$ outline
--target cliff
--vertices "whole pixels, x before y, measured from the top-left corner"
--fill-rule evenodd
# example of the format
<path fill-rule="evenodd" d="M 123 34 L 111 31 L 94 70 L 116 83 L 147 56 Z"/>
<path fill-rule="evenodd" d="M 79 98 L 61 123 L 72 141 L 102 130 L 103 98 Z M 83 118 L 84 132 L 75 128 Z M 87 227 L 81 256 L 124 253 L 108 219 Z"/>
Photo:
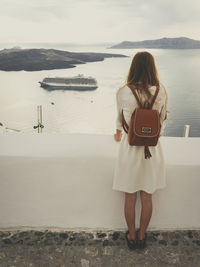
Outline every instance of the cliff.
<path fill-rule="evenodd" d="M 102 61 L 106 58 L 117 57 L 125 57 L 127 56 L 118 54 L 98 53 L 78 53 L 58 50 L 52 49 L 5 49 L 0 51 L 0 70 L 9 71 L 18 71 L 22 70 L 29 71 L 35 71 L 44 70 L 59 69 L 72 68 L 79 64 L 84 64 L 88 62 Z"/>

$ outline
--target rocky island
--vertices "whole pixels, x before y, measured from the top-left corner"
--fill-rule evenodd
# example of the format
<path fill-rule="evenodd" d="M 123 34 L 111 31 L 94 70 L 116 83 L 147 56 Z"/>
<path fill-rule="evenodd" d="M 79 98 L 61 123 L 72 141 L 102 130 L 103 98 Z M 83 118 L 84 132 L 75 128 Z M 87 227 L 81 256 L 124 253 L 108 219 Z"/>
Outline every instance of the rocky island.
<path fill-rule="evenodd" d="M 195 40 L 188 38 L 184 37 L 180 37 L 178 38 L 165 38 L 153 40 L 148 40 L 133 42 L 128 41 L 124 41 L 109 48 L 116 49 L 123 49 L 140 48 L 144 48 L 167 49 L 200 49 L 200 42 L 199 40 Z"/>
<path fill-rule="evenodd" d="M 28 71 L 35 71 L 57 69 L 61 69 L 72 68 L 79 64 L 84 64 L 88 62 L 102 61 L 106 58 L 119 57 L 127 57 L 127 56 L 119 54 L 100 53 L 88 52 L 71 52 L 52 49 L 24 49 L 17 48 L 13 49 L 5 49 L 0 51 L 0 70 L 7 71 L 19 71 L 23 70 Z"/>

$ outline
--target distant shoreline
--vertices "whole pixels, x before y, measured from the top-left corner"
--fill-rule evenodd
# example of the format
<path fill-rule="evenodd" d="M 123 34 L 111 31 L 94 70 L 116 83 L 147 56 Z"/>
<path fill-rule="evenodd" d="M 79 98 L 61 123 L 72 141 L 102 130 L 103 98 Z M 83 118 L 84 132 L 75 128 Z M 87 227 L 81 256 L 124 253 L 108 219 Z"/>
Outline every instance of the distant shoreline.
<path fill-rule="evenodd" d="M 153 40 L 147 40 L 134 42 L 128 41 L 124 41 L 120 43 L 113 46 L 109 47 L 109 49 L 128 49 L 135 48 L 142 49 L 140 48 L 153 49 L 200 49 L 200 42 L 199 40 L 195 40 L 188 38 L 184 37 L 181 37 L 177 38 L 165 38 Z"/>
<path fill-rule="evenodd" d="M 0 51 L 0 70 L 7 71 L 22 71 L 20 70 L 29 71 L 36 71 L 58 69 L 62 69 L 73 68 L 77 66 L 75 65 L 81 64 L 85 64 L 88 62 L 93 62 L 102 61 L 106 58 L 119 57 L 127 57 L 127 56 L 119 54 L 100 53 L 90 52 L 71 52 L 53 49 L 20 49 L 19 47 L 15 47 L 11 49 L 5 49 Z"/>

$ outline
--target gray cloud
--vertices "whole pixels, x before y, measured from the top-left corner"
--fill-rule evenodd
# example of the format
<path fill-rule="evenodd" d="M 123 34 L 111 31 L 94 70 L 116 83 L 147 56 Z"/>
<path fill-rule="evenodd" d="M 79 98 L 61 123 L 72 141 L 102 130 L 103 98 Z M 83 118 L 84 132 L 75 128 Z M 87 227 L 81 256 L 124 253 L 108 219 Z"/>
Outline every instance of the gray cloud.
<path fill-rule="evenodd" d="M 110 41 L 137 40 L 152 39 L 166 36 L 173 37 L 182 35 L 198 39 L 198 29 L 200 25 L 199 17 L 200 11 L 200 3 L 196 0 L 177 0 L 175 1 L 169 0 L 83 0 L 5 0 L 0 0 L 1 7 L 0 12 L 0 23 L 7 26 L 1 33 L 1 42 L 16 40 L 19 41 L 56 41 L 60 42 L 69 41 L 69 36 L 71 41 L 94 42 Z M 52 36 L 55 36 L 56 40 L 52 40 Z"/>

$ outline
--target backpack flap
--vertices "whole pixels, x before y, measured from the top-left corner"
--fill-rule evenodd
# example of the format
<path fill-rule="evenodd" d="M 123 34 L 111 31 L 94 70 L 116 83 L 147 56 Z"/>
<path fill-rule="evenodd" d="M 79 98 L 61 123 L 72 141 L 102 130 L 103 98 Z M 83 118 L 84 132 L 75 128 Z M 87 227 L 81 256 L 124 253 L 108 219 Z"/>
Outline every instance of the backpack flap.
<path fill-rule="evenodd" d="M 158 110 L 148 109 L 136 108 L 134 115 L 133 130 L 136 136 L 141 137 L 157 137 L 160 131 L 160 122 Z"/>

